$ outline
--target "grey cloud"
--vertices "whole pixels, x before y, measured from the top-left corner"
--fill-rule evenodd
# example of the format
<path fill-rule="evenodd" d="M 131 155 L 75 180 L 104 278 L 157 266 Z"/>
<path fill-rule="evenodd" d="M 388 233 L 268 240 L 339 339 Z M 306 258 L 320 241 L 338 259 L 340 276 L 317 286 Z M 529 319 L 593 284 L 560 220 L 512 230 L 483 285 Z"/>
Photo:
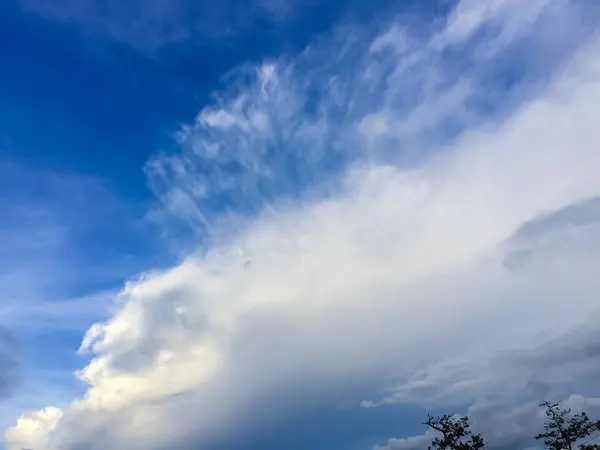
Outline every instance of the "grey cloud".
<path fill-rule="evenodd" d="M 488 444 L 486 448 L 493 450 L 520 450 L 539 449 L 539 443 L 534 439 L 535 435 L 542 431 L 545 417 L 542 409 L 538 406 L 539 402 L 534 401 L 512 402 L 497 400 L 480 399 L 463 412 L 469 417 L 472 430 L 477 433 L 481 433 Z M 429 430 L 423 434 L 401 439 L 394 438 L 382 445 L 378 446 L 373 450 L 426 450 L 433 439 L 437 434 Z M 592 397 L 587 397 L 577 394 L 572 394 L 561 399 L 565 408 L 571 408 L 574 413 L 585 411 L 593 418 L 600 418 L 600 399 Z"/>
<path fill-rule="evenodd" d="M 415 402 L 448 407 L 459 401 L 474 401 L 485 396 L 527 399 L 538 401 L 546 397 L 564 397 L 574 392 L 591 395 L 596 393 L 594 380 L 600 375 L 600 363 L 597 357 L 598 348 L 600 344 L 600 334 L 595 328 L 592 321 L 582 321 L 567 327 L 567 331 L 551 330 L 547 332 L 553 337 L 544 339 L 534 335 L 531 342 L 521 342 L 517 348 L 497 349 L 472 355 L 464 359 L 443 359 L 428 369 L 413 376 L 399 380 L 397 389 L 383 403 L 398 404 Z M 543 316 L 543 311 L 539 310 L 539 315 Z M 533 321 L 531 327 L 536 325 Z"/>
<path fill-rule="evenodd" d="M 479 432 L 490 442 L 490 448 L 494 450 L 521 450 L 532 448 L 535 443 L 532 437 L 542 430 L 544 416 L 538 405 L 543 400 L 565 400 L 565 406 L 576 412 L 586 411 L 594 418 L 600 418 L 600 401 L 598 397 L 597 380 L 600 375 L 600 361 L 597 356 L 600 343 L 600 333 L 594 326 L 588 325 L 553 339 L 540 346 L 514 354 L 491 363 L 489 376 L 494 377 L 501 373 L 505 383 L 498 386 L 488 383 L 480 395 L 466 408 L 449 403 L 440 408 L 447 413 L 462 413 L 469 417 L 474 431 Z M 429 433 L 405 439 L 392 439 L 378 449 L 397 450 L 424 450 L 435 434 Z M 442 382 L 450 386 L 458 380 L 447 379 Z"/>
<path fill-rule="evenodd" d="M 461 360 L 441 362 L 435 376 L 430 372 L 421 374 L 420 378 L 401 381 L 399 391 L 387 400 L 392 403 L 430 400 L 432 404 L 441 403 L 443 408 L 453 408 L 457 401 L 471 398 L 472 404 L 467 410 L 449 411 L 466 413 L 471 419 L 475 429 L 491 440 L 490 449 L 531 449 L 535 444 L 531 438 L 541 429 L 543 418 L 539 413 L 538 403 L 545 399 L 566 399 L 566 405 L 576 411 L 587 410 L 593 417 L 600 417 L 598 402 L 594 397 L 598 395 L 597 380 L 600 375 L 600 335 L 594 318 L 582 318 L 566 331 L 548 330 L 549 338 L 521 344 L 521 348 L 505 352 L 495 351 L 479 355 L 479 361 L 468 366 Z M 519 276 L 526 276 L 534 272 L 541 265 L 564 261 L 563 269 L 577 267 L 576 261 L 583 256 L 584 268 L 597 270 L 597 264 L 592 263 L 597 257 L 600 241 L 600 197 L 593 197 L 538 216 L 524 224 L 500 247 L 504 253 L 503 264 Z M 391 439 L 384 448 L 393 449 L 413 449 L 426 448 L 423 442 L 432 440 L 421 435 L 410 439 Z M 573 295 L 572 307 L 576 312 L 578 307 L 576 298 L 581 293 L 574 287 L 564 295 Z M 532 319 L 542 321 L 546 311 L 542 307 Z"/>
<path fill-rule="evenodd" d="M 568 205 L 561 209 L 537 217 L 522 225 L 507 241 L 504 245 L 505 252 L 504 264 L 509 270 L 517 271 L 536 261 L 555 258 L 565 251 L 571 251 L 575 247 L 591 254 L 600 250 L 600 197 L 594 197 L 574 204 Z"/>

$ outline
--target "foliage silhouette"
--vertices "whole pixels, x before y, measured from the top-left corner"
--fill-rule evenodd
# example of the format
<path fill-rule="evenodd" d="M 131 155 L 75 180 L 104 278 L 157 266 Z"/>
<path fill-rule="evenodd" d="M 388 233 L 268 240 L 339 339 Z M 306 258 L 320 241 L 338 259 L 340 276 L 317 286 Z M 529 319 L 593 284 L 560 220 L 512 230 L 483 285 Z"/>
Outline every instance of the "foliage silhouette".
<path fill-rule="evenodd" d="M 570 408 L 561 408 L 562 402 L 554 402 L 544 401 L 539 406 L 545 409 L 546 419 L 544 425 L 544 432 L 535 436 L 535 440 L 543 440 L 544 447 L 548 450 L 600 450 L 600 444 L 591 443 L 600 437 L 600 420 L 593 420 L 584 412 L 577 414 L 573 414 Z M 428 420 L 423 423 L 441 434 L 432 441 L 427 450 L 478 450 L 485 449 L 487 445 L 481 435 L 471 431 L 468 417 L 462 417 L 451 415 L 446 415 L 439 417 L 428 416 Z"/>
<path fill-rule="evenodd" d="M 538 440 L 543 439 L 545 447 L 550 450 L 600 450 L 600 445 L 588 443 L 600 435 L 592 436 L 600 430 L 600 421 L 592 421 L 584 411 L 580 414 L 572 414 L 570 409 L 563 409 L 560 402 L 551 402 L 545 401 L 539 405 L 546 409 L 546 419 L 543 432 L 534 437 Z"/>
<path fill-rule="evenodd" d="M 440 418 L 435 418 L 429 415 L 427 420 L 424 424 L 441 433 L 442 437 L 436 437 L 428 448 L 430 450 L 478 450 L 484 448 L 484 441 L 480 434 L 474 434 L 470 431 L 468 417 L 461 417 L 445 415 Z"/>

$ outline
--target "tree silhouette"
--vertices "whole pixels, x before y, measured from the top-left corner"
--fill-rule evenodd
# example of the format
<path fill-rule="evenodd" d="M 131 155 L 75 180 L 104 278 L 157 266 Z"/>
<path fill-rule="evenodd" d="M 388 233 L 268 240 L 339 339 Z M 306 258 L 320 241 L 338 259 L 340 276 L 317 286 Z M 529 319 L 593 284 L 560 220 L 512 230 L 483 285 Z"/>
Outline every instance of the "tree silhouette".
<path fill-rule="evenodd" d="M 562 402 L 554 402 L 544 401 L 539 406 L 545 408 L 546 419 L 544 425 L 544 432 L 534 436 L 536 440 L 543 439 L 544 447 L 549 450 L 600 450 L 600 445 L 592 442 L 600 437 L 600 420 L 591 420 L 585 411 L 579 414 L 572 414 L 571 409 L 561 408 Z M 469 418 L 450 415 L 435 418 L 428 414 L 428 419 L 424 424 L 437 431 L 442 435 L 433 440 L 427 450 L 480 450 L 485 448 L 486 444 L 480 434 L 470 431 Z"/>
<path fill-rule="evenodd" d="M 480 434 L 474 434 L 470 431 L 468 417 L 458 417 L 449 415 L 445 415 L 440 418 L 434 418 L 428 414 L 428 419 L 424 424 L 441 433 L 442 437 L 436 437 L 428 448 L 430 450 L 476 450 L 483 449 L 485 444 Z"/>
<path fill-rule="evenodd" d="M 545 401 L 539 405 L 546 409 L 546 420 L 544 426 L 544 432 L 534 437 L 537 439 L 543 439 L 545 447 L 550 450 L 600 450 L 600 445 L 589 443 L 600 436 L 600 434 L 593 433 L 600 431 L 600 421 L 592 421 L 586 413 L 576 414 L 571 414 L 571 409 L 565 409 L 561 408 L 561 402 L 551 402 Z"/>

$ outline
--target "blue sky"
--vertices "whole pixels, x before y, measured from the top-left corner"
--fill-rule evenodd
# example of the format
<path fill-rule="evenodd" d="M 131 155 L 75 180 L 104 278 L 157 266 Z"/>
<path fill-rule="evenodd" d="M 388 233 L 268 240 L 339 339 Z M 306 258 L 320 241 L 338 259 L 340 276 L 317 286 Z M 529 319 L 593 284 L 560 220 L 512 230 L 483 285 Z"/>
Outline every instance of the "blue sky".
<path fill-rule="evenodd" d="M 493 437 L 497 448 L 531 448 L 528 437 L 536 433 L 535 403 L 543 397 L 564 399 L 575 409 L 600 410 L 596 361 L 597 273 L 600 249 L 598 103 L 599 5 L 592 0 L 499 0 L 327 2 L 316 0 L 197 1 L 19 0 L 0 5 L 0 323 L 0 421 L 7 449 L 215 448 L 421 449 L 431 437 L 419 424 L 427 413 L 468 412 L 478 429 Z"/>

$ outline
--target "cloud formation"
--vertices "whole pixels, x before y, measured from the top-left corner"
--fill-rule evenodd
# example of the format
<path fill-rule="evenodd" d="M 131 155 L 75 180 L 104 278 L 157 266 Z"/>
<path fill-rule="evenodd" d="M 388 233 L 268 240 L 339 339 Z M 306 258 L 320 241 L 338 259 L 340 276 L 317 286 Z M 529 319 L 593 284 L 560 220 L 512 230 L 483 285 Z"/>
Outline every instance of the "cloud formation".
<path fill-rule="evenodd" d="M 376 413 L 379 408 L 411 404 L 452 407 L 469 405 L 481 428 L 498 432 L 484 416 L 515 425 L 521 407 L 545 394 L 593 404 L 598 342 L 593 327 L 598 317 L 598 223 L 594 200 L 600 193 L 600 132 L 596 124 L 600 99 L 600 41 L 588 28 L 592 15 L 585 3 L 540 1 L 496 0 L 484 3 L 464 0 L 437 24 L 407 24 L 402 16 L 382 29 L 346 29 L 309 47 L 300 56 L 238 71 L 229 91 L 220 93 L 178 137 L 183 152 L 150 160 L 146 169 L 166 221 L 185 223 L 204 244 L 173 269 L 148 273 L 126 286 L 117 298 L 118 311 L 107 322 L 94 325 L 86 334 L 81 348 L 95 357 L 78 375 L 89 386 L 85 395 L 61 409 L 27 414 L 5 434 L 7 449 L 168 449 L 217 448 L 250 442 L 257 433 L 289 428 L 291 420 L 317 404 L 335 408 L 344 403 Z M 524 48 L 543 54 L 560 42 L 555 55 L 528 63 L 519 52 Z M 387 448 L 422 448 L 423 437 L 389 441 Z M 527 426 L 498 437 L 498 442 L 521 442 Z M 510 263 L 516 250 L 529 252 L 516 271 Z M 554 30 L 557 17 L 569 26 Z"/>

